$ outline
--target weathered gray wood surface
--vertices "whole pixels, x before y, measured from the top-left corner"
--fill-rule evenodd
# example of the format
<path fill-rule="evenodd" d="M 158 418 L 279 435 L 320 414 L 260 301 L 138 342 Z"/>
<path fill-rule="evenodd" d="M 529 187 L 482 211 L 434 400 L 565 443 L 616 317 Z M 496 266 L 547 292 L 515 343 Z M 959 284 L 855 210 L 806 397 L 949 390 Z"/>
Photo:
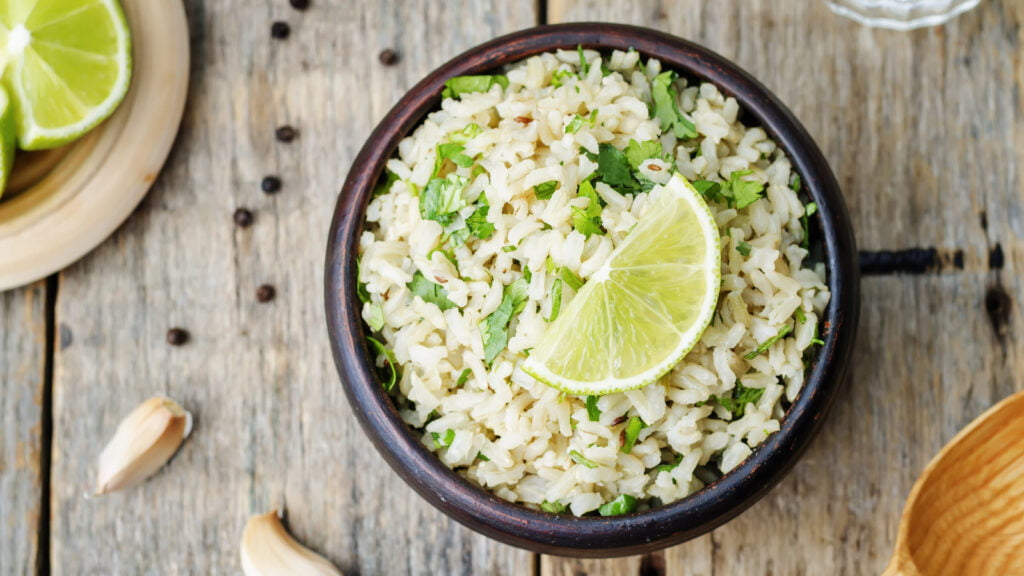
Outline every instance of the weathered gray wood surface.
<path fill-rule="evenodd" d="M 42 499 L 44 380 L 46 349 L 46 282 L 42 281 L 24 288 L 0 294 L 0 574 L 36 574 L 40 551 L 38 537 Z"/>
<path fill-rule="evenodd" d="M 329 357 L 321 309 L 322 253 L 333 200 L 354 155 L 378 119 L 421 75 L 473 44 L 540 21 L 531 3 L 315 0 L 305 14 L 291 10 L 286 2 L 189 1 L 194 66 L 188 111 L 174 152 L 151 194 L 124 227 L 90 256 L 61 275 L 55 317 L 58 340 L 54 357 L 51 557 L 54 574 L 238 574 L 237 543 L 248 514 L 283 505 L 297 537 L 334 560 L 348 574 L 530 574 L 536 571 L 535 556 L 487 540 L 445 519 L 413 494 L 376 455 L 350 415 Z M 711 0 L 621 2 L 549 0 L 547 21 L 604 20 L 649 25 L 701 42 L 741 64 L 781 97 L 818 140 L 845 190 L 861 248 L 873 250 L 932 245 L 949 254 L 962 250 L 964 267 L 935 274 L 866 278 L 855 374 L 820 437 L 787 480 L 748 512 L 708 536 L 648 557 L 603 562 L 540 557 L 539 574 L 879 574 L 889 556 L 904 498 L 925 463 L 959 428 L 997 400 L 1023 387 L 1024 340 L 1019 339 L 1024 189 L 1017 167 L 1024 159 L 1020 30 L 1024 6 L 1009 0 L 991 0 L 944 28 L 907 33 L 868 30 L 832 15 L 821 1 Z M 35 573 L 35 519 L 42 499 L 39 464 L 45 341 L 44 288 L 42 284 L 0 296 L 0 574 Z M 168 468 L 136 490 L 94 501 L 81 498 L 93 479 L 95 458 L 124 413 L 158 391 L 174 396 L 198 417 L 195 433 Z M 181 349 L 167 346 L 163 336 L 172 325 L 188 328 L 193 339 Z M 281 175 L 285 187 L 276 197 L 261 194 L 258 181 L 269 172 Z M 255 225 L 235 229 L 230 214 L 241 205 L 255 210 Z M 301 134 L 291 145 L 274 142 L 273 128 L 287 122 Z M 268 36 L 271 20 L 290 22 L 292 37 L 279 43 Z M 279 297 L 269 305 L 256 303 L 255 288 L 274 283 Z M 399 50 L 399 64 L 385 68 L 376 58 L 384 47 Z M 1000 245 L 1006 267 L 992 270 L 989 252 Z"/>

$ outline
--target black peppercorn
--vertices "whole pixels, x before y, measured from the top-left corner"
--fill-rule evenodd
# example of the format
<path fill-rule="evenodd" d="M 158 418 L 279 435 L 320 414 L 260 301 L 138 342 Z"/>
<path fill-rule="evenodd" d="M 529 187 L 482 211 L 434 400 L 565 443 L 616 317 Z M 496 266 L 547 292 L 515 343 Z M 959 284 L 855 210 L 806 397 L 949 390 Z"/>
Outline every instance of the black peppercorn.
<path fill-rule="evenodd" d="M 394 50 L 389 48 L 384 50 L 380 52 L 379 57 L 379 61 L 386 66 L 390 66 L 395 65 L 398 61 L 398 54 Z"/>
<path fill-rule="evenodd" d="M 274 299 L 276 292 L 275 288 L 271 285 L 265 284 L 258 287 L 256 291 L 256 300 L 262 303 L 267 303 Z"/>
<path fill-rule="evenodd" d="M 280 178 L 272 175 L 268 175 L 261 180 L 261 188 L 264 193 L 272 194 L 281 190 L 282 182 Z"/>
<path fill-rule="evenodd" d="M 183 329 L 175 327 L 167 331 L 166 338 L 167 343 L 174 346 L 180 346 L 185 344 L 189 339 L 189 332 Z"/>
<path fill-rule="evenodd" d="M 282 40 L 287 38 L 290 34 L 290 26 L 285 22 L 277 21 L 272 23 L 271 30 L 271 36 L 276 39 Z"/>
<path fill-rule="evenodd" d="M 299 10 L 304 10 L 308 8 L 310 4 L 310 0 L 290 0 L 290 4 L 294 9 Z"/>
<path fill-rule="evenodd" d="M 243 228 L 249 227 L 254 222 L 254 215 L 250 210 L 243 208 L 238 208 L 233 215 L 233 219 L 236 225 Z"/>
<path fill-rule="evenodd" d="M 285 125 L 277 128 L 275 131 L 275 136 L 278 141 L 285 143 L 291 143 L 298 135 L 297 129 L 289 125 Z"/>

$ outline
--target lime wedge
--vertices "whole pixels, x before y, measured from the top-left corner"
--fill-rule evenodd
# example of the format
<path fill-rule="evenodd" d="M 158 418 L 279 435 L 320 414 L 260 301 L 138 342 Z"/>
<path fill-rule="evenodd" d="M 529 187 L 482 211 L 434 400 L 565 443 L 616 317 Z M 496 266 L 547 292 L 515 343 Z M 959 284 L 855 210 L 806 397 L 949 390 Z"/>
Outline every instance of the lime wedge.
<path fill-rule="evenodd" d="M 15 145 L 15 127 L 13 111 L 9 97 L 6 91 L 0 86 L 0 196 L 2 196 L 13 165 Z"/>
<path fill-rule="evenodd" d="M 129 29 L 119 3 L 115 0 L 6 0 L 0 3 L 0 61 L 3 65 L 3 82 L 13 101 L 19 148 L 30 150 L 52 148 L 68 143 L 83 135 L 112 114 L 127 92 L 131 74 L 131 50 Z"/>
<path fill-rule="evenodd" d="M 656 381 L 680 361 L 699 339 L 713 317 L 719 293 L 721 257 L 716 223 L 701 195 L 678 173 L 667 184 L 653 188 L 648 206 L 634 229 L 610 256 L 608 262 L 591 277 L 568 306 L 549 327 L 523 365 L 523 370 L 540 381 L 570 394 L 597 395 L 639 388 Z"/>

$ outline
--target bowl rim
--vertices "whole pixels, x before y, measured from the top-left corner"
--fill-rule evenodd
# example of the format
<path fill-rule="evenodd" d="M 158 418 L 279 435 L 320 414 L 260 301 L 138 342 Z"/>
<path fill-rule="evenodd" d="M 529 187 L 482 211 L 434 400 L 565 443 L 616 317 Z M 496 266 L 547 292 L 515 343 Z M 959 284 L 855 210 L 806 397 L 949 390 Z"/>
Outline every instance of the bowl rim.
<path fill-rule="evenodd" d="M 859 275 L 857 252 L 850 219 L 839 185 L 817 145 L 796 118 L 766 87 L 736 65 L 708 49 L 664 32 L 630 25 L 586 22 L 534 27 L 502 36 L 466 51 L 432 72 L 405 94 L 377 126 L 354 161 L 351 169 L 339 194 L 330 229 L 325 266 L 325 306 L 332 353 L 350 405 L 365 432 L 391 467 L 426 500 L 460 523 L 497 540 L 537 552 L 583 557 L 609 557 L 647 552 L 685 541 L 718 527 L 749 507 L 780 481 L 811 442 L 846 378 L 859 317 Z M 803 190 L 818 206 L 817 218 L 824 246 L 827 281 L 833 295 L 822 320 L 824 345 L 817 351 L 802 390 L 783 417 L 780 430 L 768 437 L 741 465 L 694 494 L 653 510 L 612 517 L 580 517 L 548 514 L 505 501 L 458 475 L 427 449 L 404 422 L 380 384 L 365 341 L 356 286 L 356 254 L 369 198 L 386 162 L 401 140 L 430 112 L 437 109 L 445 80 L 455 76 L 485 73 L 536 54 L 559 49 L 574 49 L 578 46 L 605 51 L 634 48 L 644 56 L 658 58 L 665 69 L 715 84 L 723 93 L 735 97 L 746 117 L 754 119 L 785 152 L 802 180 Z"/>

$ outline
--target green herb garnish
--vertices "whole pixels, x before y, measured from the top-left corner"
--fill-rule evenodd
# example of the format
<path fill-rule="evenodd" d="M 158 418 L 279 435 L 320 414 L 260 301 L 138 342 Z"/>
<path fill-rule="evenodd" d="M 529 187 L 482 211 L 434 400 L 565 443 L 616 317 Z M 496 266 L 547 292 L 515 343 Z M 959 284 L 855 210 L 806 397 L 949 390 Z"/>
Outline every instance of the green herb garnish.
<path fill-rule="evenodd" d="M 806 314 L 802 308 L 797 308 L 793 315 L 798 323 L 802 324 L 806 323 Z"/>
<path fill-rule="evenodd" d="M 476 454 L 476 459 L 486 462 L 489 462 L 490 460 L 488 457 L 481 452 L 478 451 L 477 456 Z"/>
<path fill-rule="evenodd" d="M 525 278 L 521 278 L 511 284 L 504 287 L 503 298 L 498 308 L 483 320 L 480 327 L 486 362 L 489 366 L 493 361 L 507 346 L 509 337 L 508 331 L 512 318 L 521 311 L 527 300 L 527 292 L 528 284 Z"/>
<path fill-rule="evenodd" d="M 781 328 L 777 334 L 769 338 L 762 343 L 755 349 L 743 356 L 745 359 L 750 360 L 755 358 L 760 355 L 764 354 L 771 346 L 789 334 L 793 329 L 791 325 L 786 325 Z"/>
<path fill-rule="evenodd" d="M 504 89 L 508 87 L 509 83 L 508 78 L 502 75 L 494 75 L 488 76 L 483 75 L 479 76 L 461 76 L 452 78 L 445 82 L 445 87 L 442 93 L 442 98 L 457 98 L 462 96 L 463 94 L 489 91 L 495 84 L 499 85 Z"/>
<path fill-rule="evenodd" d="M 488 239 L 495 232 L 495 226 L 486 219 L 489 212 L 489 204 L 485 195 L 481 194 L 477 204 L 477 208 L 471 215 L 466 218 L 466 225 L 469 232 L 482 240 Z"/>
<path fill-rule="evenodd" d="M 586 397 L 585 405 L 589 420 L 593 422 L 599 421 L 601 413 L 601 411 L 597 405 L 599 397 L 595 395 L 590 395 Z"/>
<path fill-rule="evenodd" d="M 740 241 L 736 247 L 737 252 L 746 257 L 750 255 L 751 249 L 751 245 L 744 241 Z"/>
<path fill-rule="evenodd" d="M 579 452 L 575 450 L 571 450 L 569 454 L 572 460 L 588 468 L 594 469 L 598 467 L 598 465 L 592 461 L 586 458 Z"/>
<path fill-rule="evenodd" d="M 551 85 L 556 88 L 561 86 L 565 83 L 563 79 L 570 78 L 578 79 L 579 77 L 576 73 L 570 70 L 559 69 L 554 72 L 552 76 Z"/>
<path fill-rule="evenodd" d="M 455 384 L 456 387 L 462 387 L 467 382 L 469 377 L 472 373 L 472 369 L 466 368 L 461 373 Z"/>
<path fill-rule="evenodd" d="M 732 414 L 734 419 L 742 418 L 748 403 L 755 404 L 760 400 L 764 393 L 764 389 L 756 388 L 749 388 L 744 386 L 738 379 L 730 397 L 715 397 L 716 402 Z"/>
<path fill-rule="evenodd" d="M 372 337 L 367 337 L 367 340 L 377 353 L 385 358 L 385 363 L 389 369 L 390 374 L 388 380 L 383 383 L 384 390 L 389 392 L 393 389 L 397 381 L 397 361 L 393 352 L 385 347 L 384 344 Z"/>
<path fill-rule="evenodd" d="M 595 125 L 598 110 L 594 109 L 586 118 L 577 114 L 564 129 L 565 134 L 576 134 L 584 125 L 591 128 Z"/>
<path fill-rule="evenodd" d="M 434 178 L 429 180 L 420 199 L 420 214 L 423 219 L 436 221 L 445 226 L 451 223 L 456 212 L 468 205 L 462 195 L 462 191 L 468 183 L 468 179 L 453 173 L 444 178 Z"/>
<path fill-rule="evenodd" d="M 456 432 L 452 429 L 447 429 L 442 437 L 438 432 L 430 432 L 436 448 L 439 449 L 443 447 L 447 447 L 451 445 L 455 438 Z"/>
<path fill-rule="evenodd" d="M 418 296 L 426 302 L 435 304 L 443 311 L 457 306 L 448 299 L 447 291 L 444 287 L 431 281 L 424 276 L 421 272 L 417 270 L 412 279 L 407 285 L 412 294 Z"/>
<path fill-rule="evenodd" d="M 480 126 L 474 123 L 470 123 L 460 131 L 453 132 L 449 136 L 449 140 L 459 144 L 464 144 L 481 133 L 482 129 Z"/>
<path fill-rule="evenodd" d="M 436 152 L 435 167 L 433 175 L 436 178 L 442 170 L 446 159 L 451 161 L 461 167 L 469 167 L 473 165 L 474 161 L 472 158 L 463 153 L 465 147 L 459 143 L 449 142 L 437 146 Z"/>
<path fill-rule="evenodd" d="M 558 187 L 559 183 L 557 180 L 552 180 L 537 185 L 533 187 L 535 194 L 538 199 L 550 199 L 555 191 Z"/>
<path fill-rule="evenodd" d="M 381 330 L 384 325 L 384 318 L 382 309 L 380 305 L 375 303 L 370 303 L 366 309 L 365 319 L 368 325 L 372 330 L 377 331 Z"/>
<path fill-rule="evenodd" d="M 578 196 L 591 199 L 585 210 L 574 206 L 571 209 L 574 229 L 581 233 L 588 238 L 593 234 L 603 234 L 602 227 L 602 222 L 600 216 L 602 209 L 600 199 L 589 180 L 584 180 L 579 186 Z"/>
<path fill-rule="evenodd" d="M 399 179 L 395 173 L 386 169 L 385 171 L 386 175 L 384 179 L 378 183 L 378 184 L 374 189 L 373 195 L 376 196 L 389 192 L 392 185 L 395 182 Z"/>
<path fill-rule="evenodd" d="M 546 500 L 540 504 L 540 509 L 546 512 L 553 514 L 559 514 L 563 513 L 566 509 L 566 505 L 565 505 L 558 501 L 550 502 Z"/>
<path fill-rule="evenodd" d="M 589 64 L 586 58 L 583 50 L 582 45 L 578 45 L 577 48 L 580 69 L 583 76 L 587 76 L 589 72 Z"/>
<path fill-rule="evenodd" d="M 623 494 L 615 499 L 601 506 L 598 511 L 601 516 L 610 516 L 626 514 L 635 511 L 637 503 L 635 497 L 627 494 Z"/>
<path fill-rule="evenodd" d="M 693 123 L 681 113 L 678 107 L 678 95 L 672 84 L 678 76 L 672 71 L 667 71 L 656 76 L 652 82 L 653 116 L 659 120 L 662 131 L 666 132 L 671 129 L 677 139 L 689 139 L 696 138 L 698 134 Z"/>
<path fill-rule="evenodd" d="M 561 267 L 560 278 L 570 287 L 575 291 L 579 291 L 584 284 L 584 281 L 572 271 L 566 267 Z"/>
<path fill-rule="evenodd" d="M 804 213 L 801 217 L 801 221 L 804 234 L 801 244 L 805 248 L 809 248 L 809 218 L 817 212 L 818 208 L 817 203 L 812 202 L 805 205 Z"/>
<path fill-rule="evenodd" d="M 725 194 L 730 206 L 734 206 L 738 209 L 742 209 L 759 200 L 762 196 L 764 186 L 763 182 L 742 180 L 742 177 L 754 173 L 750 170 L 745 170 L 741 171 L 735 171 L 730 174 L 730 179 L 727 185 L 728 192 Z"/>
<path fill-rule="evenodd" d="M 623 151 L 610 144 L 601 143 L 597 157 L 598 166 L 595 178 L 624 193 L 635 193 L 640 189 L 640 185 L 631 173 L 630 165 Z"/>
<path fill-rule="evenodd" d="M 791 177 L 789 186 L 793 191 L 799 192 L 802 187 L 802 183 L 800 175 L 794 172 Z"/>
<path fill-rule="evenodd" d="M 630 418 L 628 423 L 624 432 L 624 440 L 623 445 L 620 450 L 624 453 L 629 454 L 634 446 L 642 429 L 648 426 L 638 417 L 635 416 Z"/>
<path fill-rule="evenodd" d="M 554 322 L 560 311 L 563 280 L 560 278 L 556 278 L 552 285 L 552 302 L 550 316 L 547 320 L 547 322 Z"/>
<path fill-rule="evenodd" d="M 655 470 L 659 471 L 663 471 L 670 472 L 676 468 L 680 465 L 683 459 L 682 455 L 680 453 L 675 462 L 668 464 L 662 464 L 655 467 Z"/>
<path fill-rule="evenodd" d="M 721 184 L 717 182 L 705 180 L 699 180 L 692 183 L 695 189 L 703 196 L 707 199 L 713 201 L 720 201 L 722 196 L 721 191 Z"/>
<path fill-rule="evenodd" d="M 631 138 L 629 142 L 624 150 L 624 154 L 627 161 L 632 170 L 636 171 L 644 161 L 654 158 L 660 159 L 662 155 L 662 145 L 660 141 L 654 140 L 639 142 Z"/>

